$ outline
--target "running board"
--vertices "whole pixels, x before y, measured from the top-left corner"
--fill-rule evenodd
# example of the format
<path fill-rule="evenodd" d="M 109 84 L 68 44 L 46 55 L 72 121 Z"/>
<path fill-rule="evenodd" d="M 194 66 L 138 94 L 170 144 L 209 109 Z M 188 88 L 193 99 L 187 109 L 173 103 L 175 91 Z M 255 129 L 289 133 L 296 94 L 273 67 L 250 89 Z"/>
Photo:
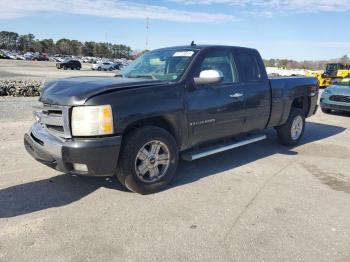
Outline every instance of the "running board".
<path fill-rule="evenodd" d="M 266 139 L 268 137 L 265 135 L 257 135 L 253 136 L 250 136 L 242 140 L 238 141 L 236 141 L 224 144 L 220 144 L 218 145 L 186 152 L 182 155 L 182 159 L 183 159 L 187 161 L 192 161 L 201 158 L 205 157 L 222 152 L 236 148 L 253 143 Z"/>

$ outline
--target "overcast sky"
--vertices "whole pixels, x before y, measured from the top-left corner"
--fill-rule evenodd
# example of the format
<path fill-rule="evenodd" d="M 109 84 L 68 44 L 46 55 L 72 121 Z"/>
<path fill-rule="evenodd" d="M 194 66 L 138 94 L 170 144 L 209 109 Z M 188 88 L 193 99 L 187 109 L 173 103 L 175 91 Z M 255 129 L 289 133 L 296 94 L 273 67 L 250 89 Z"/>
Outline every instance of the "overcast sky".
<path fill-rule="evenodd" d="M 146 17 L 150 17 L 149 44 L 150 49 L 168 46 L 189 44 L 193 40 L 201 44 L 218 44 L 254 47 L 260 50 L 264 58 L 287 58 L 300 60 L 309 59 L 314 60 L 336 58 L 346 54 L 350 56 L 350 36 L 348 32 L 350 4 L 350 0 L 289 0 L 165 0 L 161 1 L 141 0 L 120 1 L 116 0 L 0 0 L 0 30 L 13 31 L 23 34 L 32 33 L 39 39 L 48 38 L 58 39 L 64 37 L 85 41 L 105 41 L 130 45 L 134 49 L 144 49 L 146 36 Z"/>

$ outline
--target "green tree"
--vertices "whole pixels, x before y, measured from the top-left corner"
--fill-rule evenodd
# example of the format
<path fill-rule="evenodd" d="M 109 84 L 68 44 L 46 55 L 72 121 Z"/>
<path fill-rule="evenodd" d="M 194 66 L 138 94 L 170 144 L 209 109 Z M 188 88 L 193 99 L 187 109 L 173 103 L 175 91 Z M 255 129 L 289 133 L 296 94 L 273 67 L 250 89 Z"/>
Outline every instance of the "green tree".
<path fill-rule="evenodd" d="M 56 42 L 56 49 L 60 54 L 65 55 L 71 55 L 72 53 L 71 41 L 69 39 L 63 38 Z"/>
<path fill-rule="evenodd" d="M 52 54 L 55 52 L 55 44 L 53 40 L 54 39 L 44 39 L 37 42 L 40 43 L 40 49 L 36 51 L 38 51 L 43 53 L 47 53 Z"/>

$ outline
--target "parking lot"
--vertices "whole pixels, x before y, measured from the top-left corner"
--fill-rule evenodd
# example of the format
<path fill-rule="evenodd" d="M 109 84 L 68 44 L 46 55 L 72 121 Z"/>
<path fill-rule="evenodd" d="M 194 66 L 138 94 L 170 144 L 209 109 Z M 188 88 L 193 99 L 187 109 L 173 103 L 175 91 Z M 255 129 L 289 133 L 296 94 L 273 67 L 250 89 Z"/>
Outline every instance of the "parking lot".
<path fill-rule="evenodd" d="M 82 69 L 78 71 L 79 70 L 60 70 L 56 68 L 56 62 L 40 61 L 33 61 L 11 60 L 0 60 L 0 79 L 15 79 L 22 78 L 20 79 L 46 80 L 51 80 L 61 78 L 77 76 L 114 76 L 116 73 L 116 71 L 108 72 L 100 71 L 102 72 L 91 70 L 91 64 L 87 63 L 82 64 Z"/>
<path fill-rule="evenodd" d="M 0 261 L 350 261 L 350 114 L 324 114 L 320 111 L 308 121 L 304 138 L 301 145 L 295 148 L 285 148 L 277 143 L 274 130 L 266 130 L 267 140 L 193 162 L 181 162 L 177 177 L 168 189 L 160 193 L 144 196 L 124 191 L 115 178 L 97 178 L 66 175 L 46 167 L 32 159 L 26 152 L 23 145 L 23 137 L 33 120 L 31 109 L 37 102 L 37 98 L 0 98 Z M 0 62 L 0 78 L 22 77 L 51 79 L 75 75 L 112 75 L 116 73 L 91 71 L 86 65 L 81 71 L 57 70 L 51 62 L 35 62 L 35 67 L 21 61 L 16 65 Z"/>

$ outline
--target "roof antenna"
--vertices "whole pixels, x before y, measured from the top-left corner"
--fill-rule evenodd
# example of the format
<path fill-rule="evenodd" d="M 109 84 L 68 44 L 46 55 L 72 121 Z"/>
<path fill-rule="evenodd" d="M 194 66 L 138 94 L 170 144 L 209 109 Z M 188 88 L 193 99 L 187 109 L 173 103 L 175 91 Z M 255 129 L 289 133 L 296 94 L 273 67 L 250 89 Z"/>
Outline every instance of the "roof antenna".
<path fill-rule="evenodd" d="M 191 47 L 197 46 L 196 45 L 194 41 L 193 40 L 191 43 Z"/>

